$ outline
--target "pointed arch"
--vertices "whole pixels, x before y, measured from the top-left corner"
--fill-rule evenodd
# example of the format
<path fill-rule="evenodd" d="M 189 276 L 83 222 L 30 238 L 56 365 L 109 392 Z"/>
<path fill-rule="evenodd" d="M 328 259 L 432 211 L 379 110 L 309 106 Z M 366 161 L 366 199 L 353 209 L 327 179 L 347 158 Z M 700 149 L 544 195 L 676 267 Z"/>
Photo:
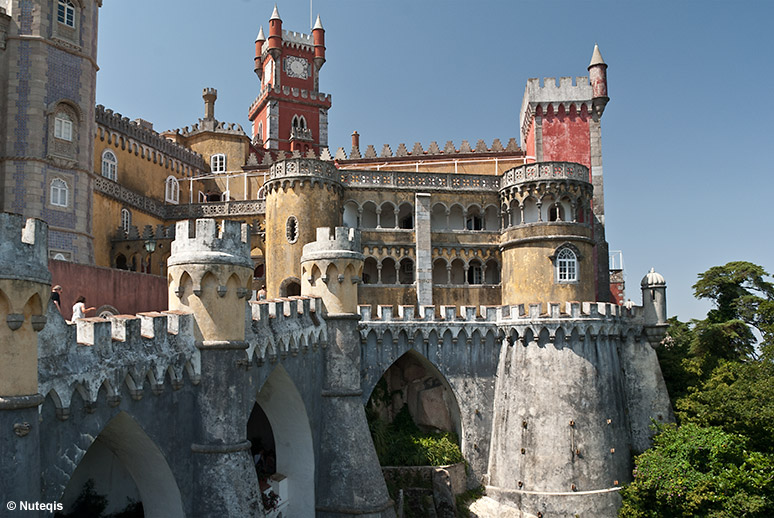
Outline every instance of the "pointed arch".
<path fill-rule="evenodd" d="M 145 516 L 149 518 L 176 517 L 184 518 L 185 514 L 183 508 L 181 494 L 177 483 L 163 453 L 137 422 L 125 412 L 120 412 L 109 421 L 89 447 L 78 459 L 77 466 L 71 474 L 62 501 L 72 501 L 73 492 L 75 497 L 79 494 L 83 484 L 90 478 L 99 478 L 98 472 L 100 468 L 104 471 L 104 461 L 108 459 L 108 467 L 112 456 L 131 478 L 136 487 L 143 505 Z"/>
<path fill-rule="evenodd" d="M 268 419 L 274 435 L 276 452 L 276 470 L 287 477 L 288 487 L 288 498 L 292 505 L 295 516 L 314 516 L 315 512 L 314 478 L 315 468 L 314 448 L 312 438 L 312 433 L 305 405 L 297 388 L 287 372 L 281 365 L 277 365 L 270 374 L 257 394 L 255 401 L 263 411 Z"/>

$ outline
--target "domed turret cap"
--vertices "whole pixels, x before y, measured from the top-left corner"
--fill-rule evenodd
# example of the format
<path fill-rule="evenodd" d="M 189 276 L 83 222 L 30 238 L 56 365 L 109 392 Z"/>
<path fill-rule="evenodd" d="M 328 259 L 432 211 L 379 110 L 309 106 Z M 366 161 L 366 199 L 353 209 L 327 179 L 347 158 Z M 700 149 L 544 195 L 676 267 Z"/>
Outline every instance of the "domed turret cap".
<path fill-rule="evenodd" d="M 641 287 L 644 288 L 657 287 L 661 287 L 666 286 L 666 282 L 664 278 L 661 274 L 657 273 L 654 268 L 651 268 L 649 272 L 644 276 L 641 282 Z"/>

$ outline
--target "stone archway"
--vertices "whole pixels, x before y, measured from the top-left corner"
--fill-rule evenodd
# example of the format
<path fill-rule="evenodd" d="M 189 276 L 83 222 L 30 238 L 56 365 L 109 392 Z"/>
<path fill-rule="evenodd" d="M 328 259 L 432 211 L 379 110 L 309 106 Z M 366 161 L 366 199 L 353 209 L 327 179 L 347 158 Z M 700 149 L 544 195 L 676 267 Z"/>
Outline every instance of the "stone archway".
<path fill-rule="evenodd" d="M 278 365 L 268 377 L 256 397 L 256 402 L 268 419 L 273 436 L 276 453 L 276 472 L 286 477 L 288 500 L 287 516 L 315 516 L 315 462 L 312 432 L 304 403 L 293 381 L 282 366 Z"/>
<path fill-rule="evenodd" d="M 431 428 L 455 433 L 458 437 L 462 437 L 462 429 L 459 406 L 455 393 L 445 376 L 426 358 L 421 353 L 410 349 L 387 368 L 376 386 L 385 385 L 390 399 L 387 412 L 393 415 L 404 405 L 408 405 L 408 409 L 416 424 L 424 428 Z M 375 386 L 369 396 L 369 402 L 377 390 Z"/>
<path fill-rule="evenodd" d="M 293 277 L 289 277 L 282 281 L 279 290 L 279 296 L 282 297 L 298 296 L 301 295 L 301 288 L 300 279 Z"/>
<path fill-rule="evenodd" d="M 127 504 L 126 497 L 138 496 L 143 505 L 144 515 L 148 518 L 181 518 L 185 516 L 178 484 L 162 452 L 136 421 L 125 412 L 121 412 L 111 419 L 93 442 L 73 473 L 62 497 L 65 513 L 81 492 L 89 478 L 95 481 L 95 493 L 107 495 L 108 504 L 107 513 L 122 509 Z"/>

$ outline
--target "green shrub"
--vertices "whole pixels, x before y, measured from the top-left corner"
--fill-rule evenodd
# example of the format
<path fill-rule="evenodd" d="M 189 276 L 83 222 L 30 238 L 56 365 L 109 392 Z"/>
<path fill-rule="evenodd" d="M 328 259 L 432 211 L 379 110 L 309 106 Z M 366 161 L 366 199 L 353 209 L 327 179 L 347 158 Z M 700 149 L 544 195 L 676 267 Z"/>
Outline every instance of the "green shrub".
<path fill-rule="evenodd" d="M 406 406 L 404 406 L 395 417 L 391 424 L 377 417 L 377 412 L 367 407 L 366 412 L 372 437 L 380 463 L 384 466 L 406 466 L 443 465 L 452 464 L 463 461 L 456 434 L 449 432 L 423 432 L 414 422 Z"/>

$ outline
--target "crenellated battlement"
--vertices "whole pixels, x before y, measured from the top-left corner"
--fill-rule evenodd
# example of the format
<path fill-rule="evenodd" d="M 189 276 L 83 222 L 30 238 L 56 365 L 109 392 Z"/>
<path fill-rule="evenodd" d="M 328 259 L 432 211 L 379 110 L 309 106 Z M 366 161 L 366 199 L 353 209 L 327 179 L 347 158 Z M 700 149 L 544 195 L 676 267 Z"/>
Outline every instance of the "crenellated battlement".
<path fill-rule="evenodd" d="M 476 345 L 478 341 L 501 340 L 507 337 L 531 337 L 528 341 L 539 336 L 553 341 L 557 336 L 569 340 L 572 335 L 577 343 L 587 335 L 594 339 L 598 336 L 621 338 L 631 335 L 637 337 L 643 336 L 643 307 L 628 308 L 609 303 L 587 302 L 569 302 L 563 305 L 559 303 L 538 303 L 503 306 L 421 306 L 417 312 L 415 306 L 398 306 L 397 315 L 393 314 L 393 306 L 378 306 L 374 316 L 371 306 L 358 306 L 361 319 L 361 343 L 366 344 L 370 333 L 374 332 L 379 344 L 387 332 L 393 341 L 402 335 L 410 342 L 419 338 L 426 344 L 432 335 L 440 346 L 447 334 L 453 345 L 463 339 L 468 345 Z"/>
<path fill-rule="evenodd" d="M 587 76 L 577 76 L 573 81 L 573 77 L 560 77 L 558 84 L 555 77 L 544 78 L 541 84 L 540 78 L 530 78 L 527 82 L 520 111 L 520 124 L 522 139 L 528 134 L 529 127 L 534 117 L 536 109 L 540 107 L 545 111 L 558 111 L 559 107 L 563 106 L 565 111 L 575 110 L 579 112 L 583 110 L 590 112 L 592 107 L 593 90 Z"/>
<path fill-rule="evenodd" d="M 539 320 L 577 320 L 590 319 L 595 320 L 618 321 L 626 319 L 633 322 L 640 320 L 643 314 L 643 306 L 632 306 L 630 309 L 616 304 L 599 302 L 568 302 L 564 304 L 550 302 L 495 306 L 456 306 L 452 305 L 430 306 L 420 306 L 418 313 L 415 306 L 398 305 L 396 316 L 393 312 L 393 305 L 379 305 L 374 316 L 371 305 L 358 305 L 359 313 L 363 322 L 383 323 L 400 322 L 424 322 L 433 323 L 468 322 L 500 324 L 505 322 Z"/>
<path fill-rule="evenodd" d="M 419 142 L 415 142 L 410 149 L 405 143 L 400 143 L 394 151 L 390 145 L 384 144 L 378 154 L 374 146 L 369 144 L 362 154 L 359 145 L 353 148 L 348 156 L 343 146 L 338 149 L 335 156 L 336 160 L 343 162 L 347 160 L 361 162 L 386 158 L 408 159 L 420 157 L 424 158 L 433 157 L 457 157 L 470 158 L 475 156 L 522 155 L 523 153 L 515 138 L 510 138 L 504 147 L 500 139 L 495 138 L 490 146 L 480 138 L 473 147 L 468 140 L 463 140 L 458 147 L 451 141 L 447 141 L 442 149 L 436 141 L 431 142 L 426 148 Z"/>
<path fill-rule="evenodd" d="M 198 171 L 204 170 L 205 164 L 203 157 L 199 154 L 166 138 L 155 131 L 125 117 L 102 105 L 96 105 L 95 114 L 97 124 L 133 139 L 139 143 L 159 151 L 190 166 Z M 112 143 L 111 133 L 107 131 L 108 143 Z M 100 137 L 104 139 L 104 132 L 100 130 Z M 145 150 L 141 150 L 145 158 Z"/>
<path fill-rule="evenodd" d="M 592 90 L 588 76 L 580 76 L 576 77 L 560 77 L 558 83 L 555 77 L 546 77 L 542 81 L 538 78 L 531 78 L 527 80 L 524 97 L 524 102 L 529 102 L 533 103 L 542 102 L 585 101 L 592 99 Z"/>
<path fill-rule="evenodd" d="M 52 396 L 60 418 L 67 418 L 72 397 L 77 391 L 88 407 L 96 404 L 100 390 L 105 389 L 110 405 L 119 404 L 123 384 L 134 400 L 142 399 L 146 385 L 155 395 L 163 392 L 167 379 L 174 390 L 182 388 L 185 371 L 192 384 L 198 384 L 200 376 L 200 363 L 199 352 L 194 343 L 193 315 L 182 311 L 149 312 L 136 315 L 120 315 L 107 318 L 85 318 L 68 325 L 53 309 L 48 315 L 49 323 L 39 336 L 39 383 L 41 394 Z"/>
<path fill-rule="evenodd" d="M 332 259 L 331 252 L 335 252 L 337 257 L 350 257 L 346 252 L 354 253 L 362 258 L 361 235 L 357 229 L 348 227 L 336 227 L 332 229 L 329 227 L 318 227 L 316 230 L 316 240 L 305 245 L 303 251 L 302 262 L 312 260 L 323 257 L 327 259 Z"/>
<path fill-rule="evenodd" d="M 48 225 L 42 220 L 30 218 L 25 221 L 20 214 L 0 213 L 0 278 L 32 280 L 44 283 L 50 283 L 51 277 L 48 268 Z"/>
<path fill-rule="evenodd" d="M 252 269 L 252 263 L 250 259 L 250 240 L 249 225 L 235 221 L 224 220 L 219 223 L 213 219 L 196 219 L 195 224 L 190 220 L 177 221 L 175 233 L 175 239 L 172 243 L 172 254 L 169 260 L 169 266 L 194 262 L 212 263 L 213 262 L 245 266 Z"/>
<path fill-rule="evenodd" d="M 327 343 L 327 329 L 325 325 L 321 298 L 304 296 L 295 296 L 286 298 L 256 301 L 250 303 L 252 325 L 248 334 L 248 355 L 259 367 L 266 362 L 273 363 L 279 359 L 285 359 L 287 355 L 296 356 L 299 352 L 305 354 L 325 347 Z"/>

